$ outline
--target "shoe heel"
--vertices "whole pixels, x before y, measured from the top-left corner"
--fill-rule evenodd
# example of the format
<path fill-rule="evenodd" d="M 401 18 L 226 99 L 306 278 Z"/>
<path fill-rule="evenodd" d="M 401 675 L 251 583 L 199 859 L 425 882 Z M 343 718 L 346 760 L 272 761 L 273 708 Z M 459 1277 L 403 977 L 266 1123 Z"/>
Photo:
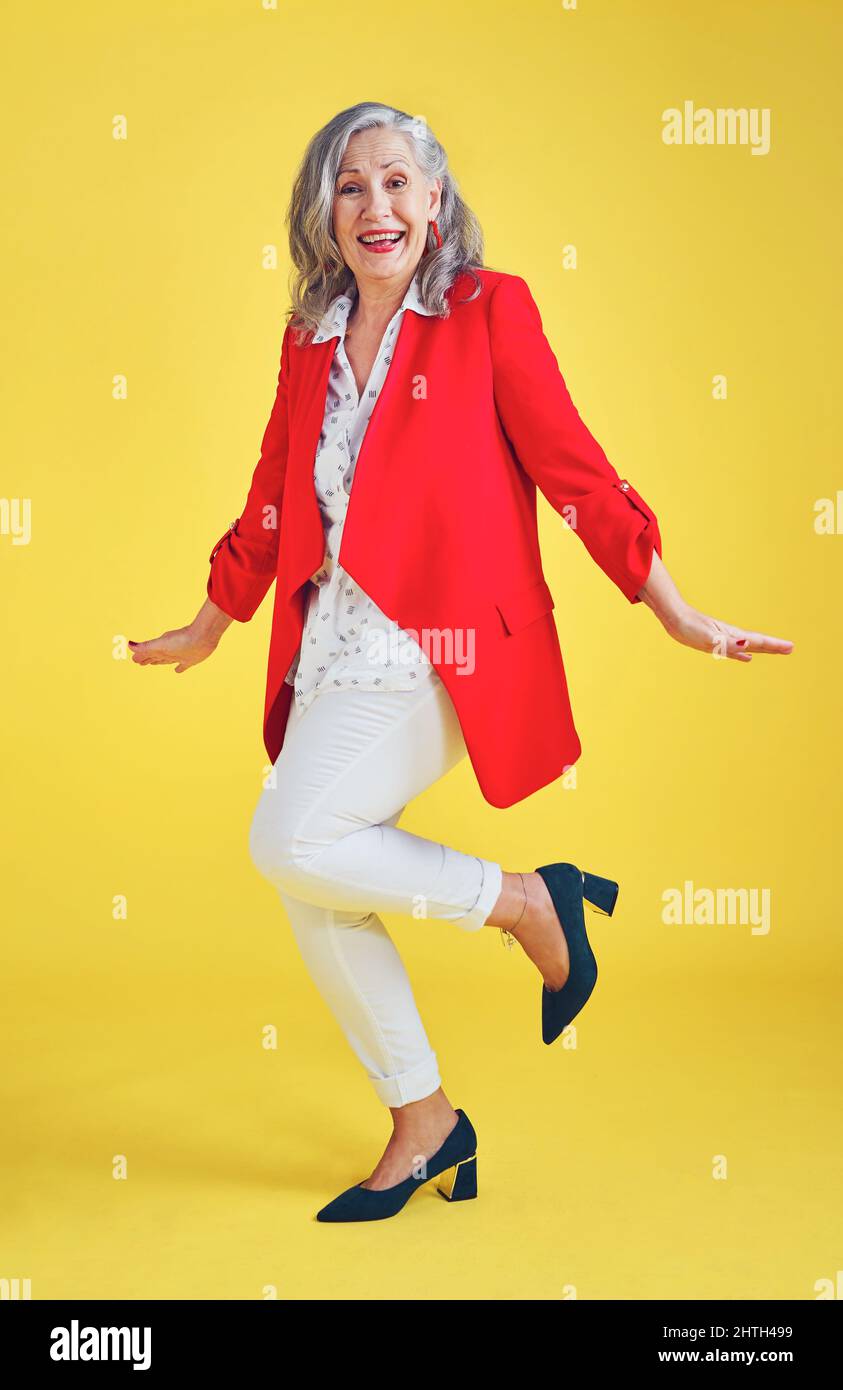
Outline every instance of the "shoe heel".
<path fill-rule="evenodd" d="M 583 873 L 583 900 L 592 910 L 607 916 L 612 916 L 619 891 L 619 887 L 616 882 L 588 873 Z"/>
<path fill-rule="evenodd" d="M 477 1197 L 477 1161 L 476 1155 L 463 1161 L 444 1171 L 440 1176 L 437 1183 L 437 1191 L 449 1201 L 460 1201 Z"/>

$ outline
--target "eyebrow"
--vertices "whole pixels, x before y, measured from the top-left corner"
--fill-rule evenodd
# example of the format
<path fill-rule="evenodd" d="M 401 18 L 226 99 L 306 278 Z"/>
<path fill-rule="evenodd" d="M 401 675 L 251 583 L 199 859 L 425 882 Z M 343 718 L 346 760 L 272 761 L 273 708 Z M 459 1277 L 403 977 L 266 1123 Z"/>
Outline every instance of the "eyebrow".
<path fill-rule="evenodd" d="M 406 164 L 409 169 L 409 162 L 401 156 L 397 158 L 377 166 L 382 169 L 388 169 L 392 164 L 401 163 Z M 358 173 L 361 171 L 355 167 L 349 167 L 343 166 L 338 172 L 337 177 L 345 173 Z"/>

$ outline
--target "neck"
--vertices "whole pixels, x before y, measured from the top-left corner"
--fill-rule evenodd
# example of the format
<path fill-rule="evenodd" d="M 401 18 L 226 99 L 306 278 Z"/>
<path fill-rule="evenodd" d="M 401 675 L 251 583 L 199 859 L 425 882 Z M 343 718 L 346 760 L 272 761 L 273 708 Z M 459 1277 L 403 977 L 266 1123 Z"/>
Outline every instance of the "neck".
<path fill-rule="evenodd" d="M 401 285 L 397 288 L 390 282 L 376 281 L 368 284 L 357 281 L 357 298 L 349 319 L 349 323 L 353 322 L 357 329 L 381 329 L 391 318 L 402 302 L 415 273 L 415 268 Z"/>

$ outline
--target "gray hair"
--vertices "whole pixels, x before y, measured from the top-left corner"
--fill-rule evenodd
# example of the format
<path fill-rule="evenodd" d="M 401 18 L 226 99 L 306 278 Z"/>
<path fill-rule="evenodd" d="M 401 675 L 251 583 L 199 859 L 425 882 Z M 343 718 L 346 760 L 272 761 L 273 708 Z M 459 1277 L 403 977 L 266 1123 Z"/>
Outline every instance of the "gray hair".
<path fill-rule="evenodd" d="M 471 267 L 483 267 L 484 244 L 480 223 L 462 198 L 448 164 L 447 154 L 422 117 L 414 117 L 391 106 L 375 102 L 363 102 L 339 112 L 310 139 L 295 180 L 286 217 L 293 268 L 290 287 L 292 303 L 291 322 L 298 329 L 300 342 L 314 330 L 335 296 L 355 293 L 355 279 L 343 258 L 331 227 L 337 174 L 350 137 L 361 131 L 384 126 L 399 131 L 409 139 L 417 164 L 426 178 L 442 180 L 441 205 L 436 218 L 443 244 L 439 248 L 432 230 L 428 229 L 427 252 L 423 254 L 416 273 L 416 286 L 427 311 L 447 318 L 449 309 L 445 294 L 465 271 L 476 283 L 468 299 L 475 298 L 483 286 Z"/>

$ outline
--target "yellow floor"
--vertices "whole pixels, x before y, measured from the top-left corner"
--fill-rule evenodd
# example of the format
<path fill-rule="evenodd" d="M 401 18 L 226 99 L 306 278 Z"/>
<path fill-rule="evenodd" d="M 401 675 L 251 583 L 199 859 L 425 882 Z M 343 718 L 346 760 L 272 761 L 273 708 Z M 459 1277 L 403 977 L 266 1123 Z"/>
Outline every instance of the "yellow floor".
<path fill-rule="evenodd" d="M 324 1227 L 311 1219 L 320 1205 L 368 1171 L 386 1134 L 385 1117 L 285 939 L 239 976 L 209 973 L 180 958 L 170 972 L 134 973 L 126 998 L 105 973 L 93 972 L 70 994 L 60 971 L 46 968 L 19 990 L 26 1007 L 3 1020 L 11 1139 L 3 1145 L 3 1273 L 32 1280 L 32 1298 L 297 1299 L 495 1299 L 816 1298 L 815 1281 L 833 1277 L 840 1259 L 840 1152 L 835 1003 L 821 978 L 722 974 L 622 969 L 620 909 L 612 924 L 598 927 L 604 973 L 580 1027 L 577 1050 L 543 1046 L 538 1036 L 538 991 L 527 962 L 500 949 L 497 932 L 444 945 L 448 929 L 434 925 L 439 945 L 417 947 L 408 924 L 396 932 L 416 968 L 417 988 L 453 1103 L 466 1108 L 479 1134 L 479 1201 L 449 1206 L 429 1186 L 393 1221 L 358 1227 Z M 266 1023 L 278 1028 L 277 1051 L 260 1045 Z M 719 1154 L 727 1159 L 727 1180 L 711 1177 Z M 127 1179 L 111 1174 L 125 1155 Z"/>

